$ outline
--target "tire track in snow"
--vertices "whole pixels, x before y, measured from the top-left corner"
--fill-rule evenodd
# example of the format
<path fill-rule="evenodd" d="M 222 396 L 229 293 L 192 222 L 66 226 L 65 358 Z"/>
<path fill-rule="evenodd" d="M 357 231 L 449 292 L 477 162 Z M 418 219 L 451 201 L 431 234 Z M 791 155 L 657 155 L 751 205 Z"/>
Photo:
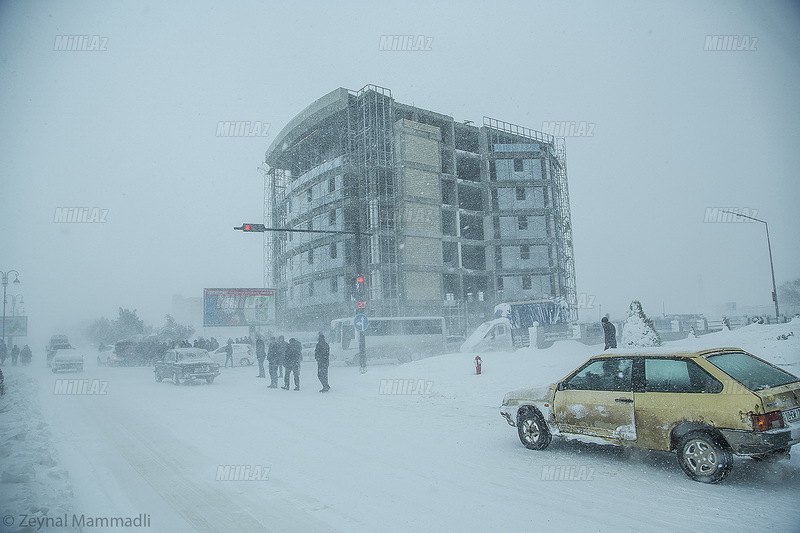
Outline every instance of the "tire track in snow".
<path fill-rule="evenodd" d="M 93 420 L 93 424 L 101 431 L 111 447 L 147 482 L 164 501 L 198 531 L 204 533 L 240 531 L 259 532 L 281 531 L 330 532 L 335 530 L 296 506 L 292 501 L 281 495 L 277 487 L 263 487 L 275 495 L 271 512 L 264 511 L 264 516 L 258 517 L 234 501 L 224 492 L 211 486 L 211 482 L 195 481 L 184 473 L 202 470 L 209 460 L 186 443 L 173 439 L 161 428 L 136 417 L 124 416 L 120 413 L 101 413 L 97 407 L 92 406 L 87 409 Z M 135 429 L 119 420 L 129 421 L 136 425 Z M 215 470 L 214 465 L 208 465 L 209 473 Z"/>

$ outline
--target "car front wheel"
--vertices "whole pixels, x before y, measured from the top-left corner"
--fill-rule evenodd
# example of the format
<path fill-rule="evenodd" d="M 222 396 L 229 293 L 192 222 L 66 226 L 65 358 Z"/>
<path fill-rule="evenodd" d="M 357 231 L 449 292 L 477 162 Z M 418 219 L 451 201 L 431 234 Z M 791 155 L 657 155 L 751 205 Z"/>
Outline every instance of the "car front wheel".
<path fill-rule="evenodd" d="M 162 378 L 163 379 L 159 372 L 156 370 L 155 372 L 154 370 L 155 377 L 155 381 L 158 382 L 162 382 Z"/>
<path fill-rule="evenodd" d="M 552 436 L 541 414 L 535 410 L 530 409 L 519 415 L 517 424 L 519 437 L 521 441 L 527 448 L 535 450 L 541 450 L 546 448 L 551 441 Z"/>
<path fill-rule="evenodd" d="M 733 459 L 730 449 L 722 439 L 709 433 L 701 431 L 693 431 L 681 438 L 677 447 L 678 460 L 681 467 L 688 477 L 693 480 L 706 483 L 718 483 L 727 476 L 733 465 Z"/>
<path fill-rule="evenodd" d="M 252 364 L 250 360 L 248 358 L 244 357 L 240 359 L 240 366 L 248 366 Z"/>
<path fill-rule="evenodd" d="M 213 383 L 214 379 L 214 377 L 212 376 L 208 377 L 206 377 L 206 380 L 208 384 L 209 384 Z"/>
<path fill-rule="evenodd" d="M 175 370 L 172 375 L 172 378 L 174 385 L 179 385 L 180 381 L 179 380 L 178 374 Z"/>

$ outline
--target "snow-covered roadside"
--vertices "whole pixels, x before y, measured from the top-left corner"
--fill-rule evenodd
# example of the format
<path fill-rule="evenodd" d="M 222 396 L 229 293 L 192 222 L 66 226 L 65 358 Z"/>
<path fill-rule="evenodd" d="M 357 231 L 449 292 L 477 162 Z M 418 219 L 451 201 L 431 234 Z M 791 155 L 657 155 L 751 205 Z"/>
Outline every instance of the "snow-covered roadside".
<path fill-rule="evenodd" d="M 42 525 L 49 516 L 55 526 L 54 519 L 72 513 L 74 499 L 70 478 L 60 461 L 49 426 L 42 414 L 37 393 L 38 387 L 37 381 L 26 373 L 23 367 L 5 366 L 5 395 L 0 396 L 0 419 L 2 426 L 0 433 L 0 489 L 2 505 L 0 510 L 2 514 L 0 530 L 10 532 L 49 531 Z M 58 527 L 58 531 L 73 531 L 68 527 Z"/>
<path fill-rule="evenodd" d="M 456 531 L 529 530 L 538 526 L 554 531 L 686 531 L 699 527 L 705 530 L 748 531 L 755 524 L 739 516 L 757 516 L 767 500 L 774 508 L 759 519 L 759 525 L 776 532 L 795 530 L 793 496 L 800 487 L 800 456 L 770 466 L 742 458 L 722 485 L 707 486 L 687 480 L 671 453 L 626 453 L 612 447 L 557 441 L 542 453 L 526 450 L 498 412 L 503 395 L 511 389 L 551 383 L 603 349 L 565 340 L 546 350 L 526 349 L 511 353 L 482 354 L 483 374 L 475 375 L 474 354 L 446 354 L 402 365 L 371 366 L 365 375 L 352 367 L 331 367 L 331 393 L 319 395 L 314 363 L 302 363 L 300 392 L 266 389 L 267 380 L 255 379 L 255 367 L 226 368 L 214 384 L 173 386 L 168 380 L 156 384 L 150 368 L 101 368 L 90 362 L 83 373 L 54 375 L 42 367 L 15 369 L 36 408 L 27 419 L 51 423 L 44 449 L 69 469 L 75 490 L 72 508 L 89 516 L 134 516 L 143 512 L 152 517 L 150 531 L 391 531 Z M 665 345 L 672 348 L 738 345 L 797 374 L 800 364 L 797 322 L 783 325 L 753 326 Z M 269 468 L 268 480 L 220 480 L 219 468 L 225 464 Z M 54 394 L 53 384 L 62 379 L 78 379 L 100 384 L 82 394 Z M 581 475 L 570 481 L 559 481 L 547 473 L 564 468 Z M 43 471 L 42 478 L 50 494 L 59 488 Z M 3 426 L 0 430 L 3 444 L 13 435 Z M 41 506 L 49 500 L 33 496 L 28 501 Z M 794 330 L 795 335 L 779 341 L 778 337 Z"/>

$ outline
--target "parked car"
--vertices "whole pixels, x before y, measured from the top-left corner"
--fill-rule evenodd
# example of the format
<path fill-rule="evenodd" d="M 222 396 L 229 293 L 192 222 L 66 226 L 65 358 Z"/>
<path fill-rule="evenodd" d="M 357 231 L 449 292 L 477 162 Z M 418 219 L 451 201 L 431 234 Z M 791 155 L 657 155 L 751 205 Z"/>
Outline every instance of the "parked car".
<path fill-rule="evenodd" d="M 80 373 L 83 370 L 84 358 L 82 351 L 76 349 L 71 347 L 57 348 L 50 362 L 50 364 L 53 374 L 61 370 L 72 370 Z"/>
<path fill-rule="evenodd" d="M 250 344 L 232 344 L 233 350 L 233 357 L 234 365 L 239 366 L 249 366 L 253 364 L 255 360 L 255 350 Z M 224 365 L 226 358 L 226 349 L 227 345 L 224 345 L 210 353 L 212 358 L 220 364 Z"/>
<path fill-rule="evenodd" d="M 206 350 L 197 348 L 178 348 L 167 351 L 162 360 L 156 361 L 154 371 L 156 381 L 160 382 L 165 378 L 170 378 L 176 386 L 182 381 L 189 381 L 205 379 L 210 385 L 219 374 L 219 364 L 213 361 Z"/>
<path fill-rule="evenodd" d="M 690 479 L 714 484 L 724 479 L 733 467 L 733 454 L 762 459 L 788 458 L 791 446 L 800 442 L 800 378 L 739 348 L 719 348 L 707 350 L 679 353 L 655 349 L 636 351 L 615 350 L 593 357 L 560 381 L 549 386 L 516 390 L 505 395 L 500 411 L 510 425 L 517 427 L 520 440 L 528 448 L 538 450 L 546 448 L 554 436 L 595 441 L 644 449 L 676 452 L 679 465 Z"/>

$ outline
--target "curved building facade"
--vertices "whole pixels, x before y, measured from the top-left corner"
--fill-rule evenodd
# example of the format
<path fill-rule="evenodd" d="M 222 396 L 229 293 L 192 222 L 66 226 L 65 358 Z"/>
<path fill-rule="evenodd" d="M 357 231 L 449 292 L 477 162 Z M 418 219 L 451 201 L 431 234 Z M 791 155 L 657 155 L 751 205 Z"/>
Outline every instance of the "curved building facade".
<path fill-rule="evenodd" d="M 332 319 L 352 316 L 356 309 L 355 278 L 364 275 L 368 316 L 446 316 L 451 334 L 461 334 L 490 317 L 496 303 L 541 298 L 559 298 L 576 317 L 576 295 L 564 145 L 550 135 L 488 118 L 481 127 L 457 122 L 451 117 L 394 101 L 390 89 L 369 85 L 357 92 L 339 88 L 313 103 L 290 122 L 273 141 L 266 154 L 265 193 L 265 224 L 297 231 L 268 233 L 265 238 L 265 281 L 279 290 L 279 313 L 286 323 L 303 324 L 303 329 L 325 329 Z"/>

